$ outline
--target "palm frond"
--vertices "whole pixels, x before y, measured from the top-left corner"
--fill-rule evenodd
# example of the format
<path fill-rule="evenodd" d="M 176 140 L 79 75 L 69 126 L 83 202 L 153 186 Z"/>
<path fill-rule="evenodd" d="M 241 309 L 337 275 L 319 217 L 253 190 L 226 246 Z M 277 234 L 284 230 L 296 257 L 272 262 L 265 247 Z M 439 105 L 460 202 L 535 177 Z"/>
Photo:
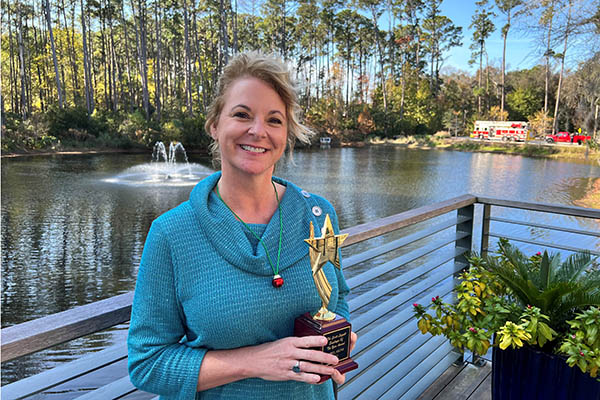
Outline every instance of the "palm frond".
<path fill-rule="evenodd" d="M 504 241 L 500 241 L 498 245 L 499 247 L 499 252 L 502 257 L 506 258 L 509 263 L 525 282 L 531 279 L 529 275 L 530 270 L 529 265 L 529 259 L 517 248 L 513 246 L 509 243 Z"/>
<path fill-rule="evenodd" d="M 566 281 L 573 282 L 577 281 L 583 272 L 591 265 L 593 261 L 589 252 L 583 252 L 570 255 L 560 266 L 557 271 L 556 279 L 562 281 Z"/>
<path fill-rule="evenodd" d="M 560 303 L 557 303 L 554 311 L 556 314 L 560 314 L 573 310 L 581 309 L 590 306 L 600 306 L 600 289 L 594 292 L 590 292 L 581 290 L 579 290 L 569 293 L 562 297 Z"/>
<path fill-rule="evenodd" d="M 540 290 L 545 290 L 549 286 L 551 281 L 550 266 L 550 262 L 549 257 L 547 251 L 544 251 L 541 261 L 540 266 Z"/>

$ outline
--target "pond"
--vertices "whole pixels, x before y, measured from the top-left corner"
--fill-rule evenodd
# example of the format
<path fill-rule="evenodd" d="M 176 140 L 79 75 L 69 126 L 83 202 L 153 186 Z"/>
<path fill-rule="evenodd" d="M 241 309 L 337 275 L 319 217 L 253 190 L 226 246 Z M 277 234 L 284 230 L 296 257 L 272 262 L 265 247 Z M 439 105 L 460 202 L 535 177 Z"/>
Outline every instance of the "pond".
<path fill-rule="evenodd" d="M 112 154 L 102 155 L 34 156 L 2 160 L 1 220 L 2 224 L 2 327 L 8 326 L 133 290 L 146 233 L 153 219 L 187 199 L 195 181 L 212 172 L 210 159 L 192 154 L 188 155 L 193 179 L 179 179 L 179 173 L 186 177 L 190 172 L 181 161 L 156 182 L 149 154 Z M 600 179 L 600 168 L 596 162 L 571 162 L 507 155 L 436 150 L 417 150 L 400 147 L 374 146 L 362 148 L 344 148 L 298 151 L 294 154 L 293 165 L 288 159 L 277 166 L 276 175 L 290 180 L 307 191 L 322 195 L 331 201 L 338 212 L 341 229 L 468 193 L 481 196 L 564 205 L 578 205 Z M 32 374 L 57 363 L 78 357 L 89 348 L 101 348 L 125 337 L 127 326 L 121 326 L 29 357 L 27 362 L 3 364 L 2 384 Z M 564 222 L 578 225 L 577 220 Z"/>

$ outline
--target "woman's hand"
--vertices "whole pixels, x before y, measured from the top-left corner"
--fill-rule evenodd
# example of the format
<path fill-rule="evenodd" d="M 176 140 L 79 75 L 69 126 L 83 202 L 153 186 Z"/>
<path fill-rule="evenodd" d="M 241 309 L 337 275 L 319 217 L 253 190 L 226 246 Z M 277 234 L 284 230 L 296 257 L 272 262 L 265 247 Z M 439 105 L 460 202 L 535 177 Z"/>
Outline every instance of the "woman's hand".
<path fill-rule="evenodd" d="M 246 378 L 261 378 L 266 380 L 279 381 L 294 380 L 314 384 L 318 383 L 321 375 L 330 375 L 339 385 L 345 381 L 345 377 L 333 368 L 339 361 L 336 356 L 310 348 L 321 347 L 327 345 L 327 339 L 323 336 L 307 336 L 303 337 L 289 337 L 258 345 L 228 350 L 212 350 L 207 352 L 203 360 L 198 379 L 197 391 L 202 391 Z M 355 333 L 351 332 L 350 352 L 354 348 L 357 338 Z M 294 366 L 298 367 L 299 372 L 294 371 Z"/>
<path fill-rule="evenodd" d="M 315 384 L 319 382 L 320 378 L 319 374 L 324 375 L 340 374 L 332 367 L 338 363 L 338 357 L 310 348 L 321 347 L 327 345 L 327 339 L 322 336 L 306 336 L 304 337 L 290 337 L 248 348 L 250 353 L 248 361 L 252 367 L 253 372 L 251 376 L 269 380 L 278 381 L 293 380 Z M 294 372 L 294 366 L 298 366 L 299 372 Z M 351 341 L 351 348 L 354 346 Z"/>
<path fill-rule="evenodd" d="M 331 375 L 332 379 L 339 385 L 343 384 L 345 381 L 345 374 L 342 374 L 338 371 L 334 369 L 334 373 L 332 374 Z M 351 332 L 350 339 L 350 353 L 351 355 L 353 349 L 354 349 L 357 339 L 357 335 L 355 332 Z"/>

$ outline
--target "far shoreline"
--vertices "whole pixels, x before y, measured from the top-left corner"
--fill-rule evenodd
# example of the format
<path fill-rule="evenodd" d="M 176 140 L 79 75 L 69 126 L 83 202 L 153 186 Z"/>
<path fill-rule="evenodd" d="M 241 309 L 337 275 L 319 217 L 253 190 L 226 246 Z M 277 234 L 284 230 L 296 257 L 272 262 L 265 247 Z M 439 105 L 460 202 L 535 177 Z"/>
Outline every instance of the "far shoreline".
<path fill-rule="evenodd" d="M 451 150 L 455 151 L 518 155 L 540 158 L 557 159 L 567 161 L 597 161 L 600 166 L 600 150 L 594 150 L 584 145 L 580 146 L 571 144 L 559 145 L 487 141 L 473 140 L 467 137 L 445 138 L 438 138 L 434 136 L 407 136 L 396 139 L 387 139 L 373 138 L 361 141 L 346 142 L 342 141 L 331 147 L 349 147 L 358 148 L 370 146 L 395 146 L 409 149 L 426 150 Z M 150 148 L 135 147 L 127 149 L 119 148 L 95 148 L 77 148 L 26 150 L 1 153 L 0 158 L 17 158 L 31 156 L 76 155 L 115 154 L 137 154 L 152 153 Z M 187 154 L 197 154 L 210 155 L 206 149 L 192 149 L 187 150 Z M 319 144 L 315 144 L 312 148 L 318 148 Z"/>
<path fill-rule="evenodd" d="M 600 150 L 594 150 L 584 145 L 562 144 L 552 144 L 522 143 L 474 140 L 467 137 L 445 138 L 438 138 L 431 136 L 409 136 L 396 139 L 387 139 L 374 138 L 367 142 L 342 142 L 341 147 L 362 147 L 372 145 L 396 146 L 409 149 L 430 150 L 449 150 L 458 151 L 515 155 L 571 161 L 596 161 L 600 167 Z"/>

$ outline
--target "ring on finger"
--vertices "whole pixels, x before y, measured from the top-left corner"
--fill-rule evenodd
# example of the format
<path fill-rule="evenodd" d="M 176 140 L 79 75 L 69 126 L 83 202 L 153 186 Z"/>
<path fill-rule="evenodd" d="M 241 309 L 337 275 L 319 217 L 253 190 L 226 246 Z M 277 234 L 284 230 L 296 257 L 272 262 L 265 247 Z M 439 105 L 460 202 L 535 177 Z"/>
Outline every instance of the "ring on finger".
<path fill-rule="evenodd" d="M 301 372 L 300 365 L 300 361 L 298 360 L 292 368 L 292 371 L 296 373 L 300 373 Z"/>

